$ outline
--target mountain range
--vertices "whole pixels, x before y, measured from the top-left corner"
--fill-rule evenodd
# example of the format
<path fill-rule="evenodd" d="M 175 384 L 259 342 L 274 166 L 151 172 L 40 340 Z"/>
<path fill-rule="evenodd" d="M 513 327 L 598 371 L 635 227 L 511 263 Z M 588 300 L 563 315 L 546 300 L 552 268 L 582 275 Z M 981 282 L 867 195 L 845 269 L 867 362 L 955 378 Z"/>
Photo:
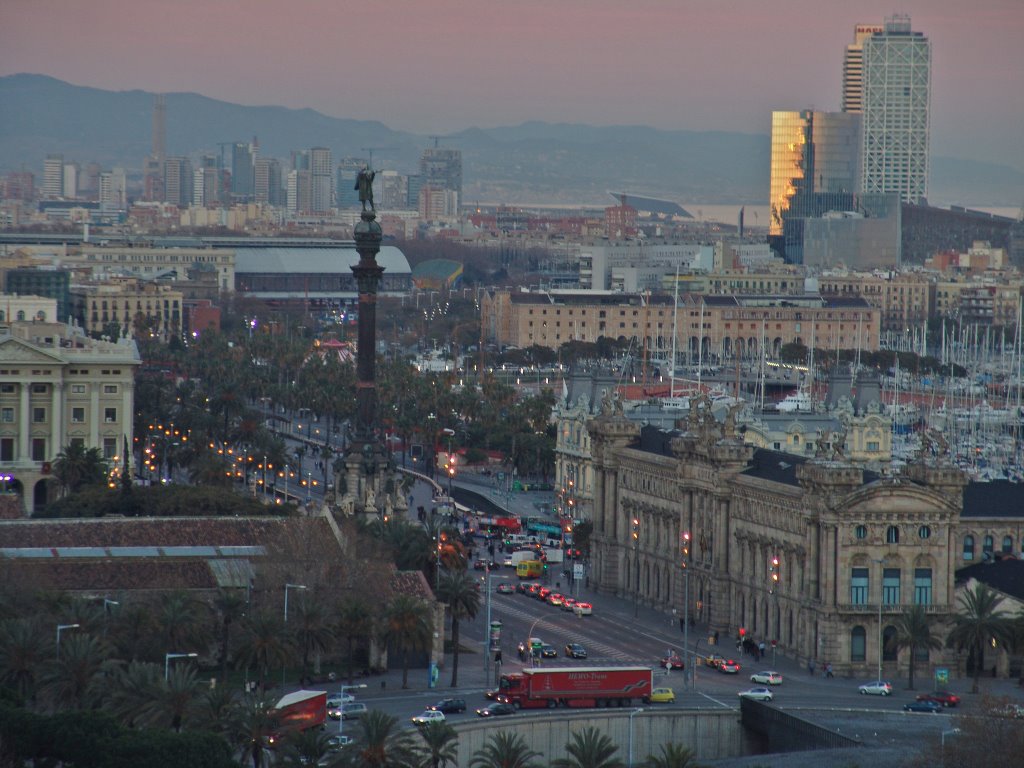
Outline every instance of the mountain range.
<path fill-rule="evenodd" d="M 463 150 L 464 202 L 603 206 L 611 203 L 610 190 L 659 196 L 680 202 L 699 201 L 709 204 L 764 204 L 768 197 L 770 136 L 735 132 L 666 131 L 643 126 L 599 126 L 531 121 L 515 126 L 486 129 L 472 128 L 438 138 L 391 129 L 379 121 L 331 117 L 310 109 L 237 105 L 192 93 L 169 93 L 165 96 L 167 155 L 220 154 L 223 144 L 258 139 L 260 155 L 288 160 L 292 151 L 318 146 L 331 148 L 335 157 L 367 157 L 372 146 L 376 168 L 417 173 L 419 153 L 431 144 Z M 17 74 L 0 78 L 0 171 L 31 169 L 40 180 L 45 155 L 61 152 L 67 161 L 100 163 L 105 169 L 117 165 L 137 174 L 150 151 L 154 94 L 143 91 L 111 91 L 75 85 L 43 75 Z M 932 157 L 930 200 L 937 205 L 1018 206 L 1024 198 L 1024 171 L 957 158 Z"/>

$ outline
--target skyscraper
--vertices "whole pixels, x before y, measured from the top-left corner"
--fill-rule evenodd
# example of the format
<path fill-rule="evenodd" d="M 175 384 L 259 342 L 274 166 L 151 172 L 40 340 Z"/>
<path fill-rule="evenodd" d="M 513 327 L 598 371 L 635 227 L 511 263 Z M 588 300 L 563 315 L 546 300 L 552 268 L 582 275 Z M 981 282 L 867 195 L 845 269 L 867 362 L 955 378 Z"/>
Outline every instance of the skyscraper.
<path fill-rule="evenodd" d="M 857 189 L 860 172 L 860 115 L 844 113 L 832 113 L 807 110 L 803 111 L 775 111 L 772 115 L 770 198 L 771 213 L 769 235 L 782 235 L 786 219 L 819 216 L 831 210 L 849 210 L 853 203 L 853 196 Z"/>
<path fill-rule="evenodd" d="M 322 147 L 314 147 L 309 152 L 311 180 L 311 210 L 319 213 L 328 212 L 333 206 L 333 163 L 331 149 Z"/>
<path fill-rule="evenodd" d="M 254 170 L 254 190 L 256 202 L 277 206 L 282 203 L 282 176 L 280 160 L 270 158 L 258 158 L 255 163 Z"/>
<path fill-rule="evenodd" d="M 252 144 L 241 142 L 237 142 L 232 145 L 231 187 L 232 202 L 245 202 L 251 200 L 254 194 L 254 171 L 255 149 Z"/>
<path fill-rule="evenodd" d="M 845 112 L 862 113 L 863 79 L 863 43 L 864 39 L 876 33 L 883 33 L 884 27 L 880 25 L 870 25 L 860 24 L 855 27 L 854 43 L 847 46 L 844 58 L 843 69 L 843 85 L 841 110 Z"/>
<path fill-rule="evenodd" d="M 450 191 L 456 193 L 456 206 L 462 204 L 462 159 L 461 150 L 440 148 L 436 147 L 425 149 L 421 157 L 420 166 L 421 186 Z"/>
<path fill-rule="evenodd" d="M 45 157 L 43 175 L 42 194 L 45 198 L 54 199 L 58 198 L 62 195 L 63 187 L 64 166 L 63 155 L 57 154 L 52 154 Z"/>
<path fill-rule="evenodd" d="M 930 134 L 929 122 L 931 51 L 930 42 L 922 33 L 912 31 L 910 16 L 896 15 L 886 20 L 883 31 L 866 36 L 863 41 L 862 153 L 863 169 L 861 191 L 865 193 L 897 193 L 904 202 L 919 203 L 927 198 Z"/>
<path fill-rule="evenodd" d="M 185 157 L 166 157 L 163 166 L 164 191 L 163 200 L 180 207 L 187 207 L 191 205 L 193 200 L 194 178 L 190 160 Z"/>

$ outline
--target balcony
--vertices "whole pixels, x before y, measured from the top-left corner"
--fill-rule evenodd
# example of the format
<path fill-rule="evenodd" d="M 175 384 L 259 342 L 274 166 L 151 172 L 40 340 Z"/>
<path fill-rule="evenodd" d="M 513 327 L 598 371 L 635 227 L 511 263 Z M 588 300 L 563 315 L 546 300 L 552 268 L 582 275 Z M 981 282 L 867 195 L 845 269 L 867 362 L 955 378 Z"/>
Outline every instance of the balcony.
<path fill-rule="evenodd" d="M 876 603 L 865 603 L 861 604 L 835 604 L 836 612 L 869 615 L 878 615 L 880 606 Z M 882 615 L 894 615 L 903 613 L 913 608 L 915 604 L 882 604 L 881 609 Z M 926 614 L 933 615 L 952 613 L 955 608 L 942 604 L 931 604 L 924 606 Z"/>

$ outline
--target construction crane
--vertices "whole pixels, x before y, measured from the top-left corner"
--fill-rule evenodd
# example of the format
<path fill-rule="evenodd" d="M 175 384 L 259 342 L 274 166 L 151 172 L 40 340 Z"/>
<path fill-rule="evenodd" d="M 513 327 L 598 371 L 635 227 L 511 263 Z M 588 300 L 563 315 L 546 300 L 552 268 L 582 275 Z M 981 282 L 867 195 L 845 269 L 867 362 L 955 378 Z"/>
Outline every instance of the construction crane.
<path fill-rule="evenodd" d="M 372 171 L 373 168 L 373 155 L 374 151 L 382 152 L 387 151 L 392 151 L 396 149 L 394 146 L 376 146 L 374 147 L 360 147 L 360 152 L 368 153 L 369 161 L 369 166 Z"/>

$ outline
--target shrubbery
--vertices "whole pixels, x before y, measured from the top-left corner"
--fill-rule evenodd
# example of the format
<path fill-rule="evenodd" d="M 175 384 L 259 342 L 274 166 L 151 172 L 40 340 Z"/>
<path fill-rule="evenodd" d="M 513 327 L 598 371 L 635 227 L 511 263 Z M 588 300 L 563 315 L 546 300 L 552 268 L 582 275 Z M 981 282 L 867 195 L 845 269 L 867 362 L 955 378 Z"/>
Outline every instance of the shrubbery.
<path fill-rule="evenodd" d="M 287 516 L 295 512 L 294 505 L 267 505 L 258 500 L 237 493 L 229 488 L 202 486 L 170 485 L 166 486 L 136 487 L 127 493 L 105 487 L 89 487 L 55 502 L 34 515 L 38 518 L 66 518 L 103 517 L 111 515 L 133 516 Z"/>

